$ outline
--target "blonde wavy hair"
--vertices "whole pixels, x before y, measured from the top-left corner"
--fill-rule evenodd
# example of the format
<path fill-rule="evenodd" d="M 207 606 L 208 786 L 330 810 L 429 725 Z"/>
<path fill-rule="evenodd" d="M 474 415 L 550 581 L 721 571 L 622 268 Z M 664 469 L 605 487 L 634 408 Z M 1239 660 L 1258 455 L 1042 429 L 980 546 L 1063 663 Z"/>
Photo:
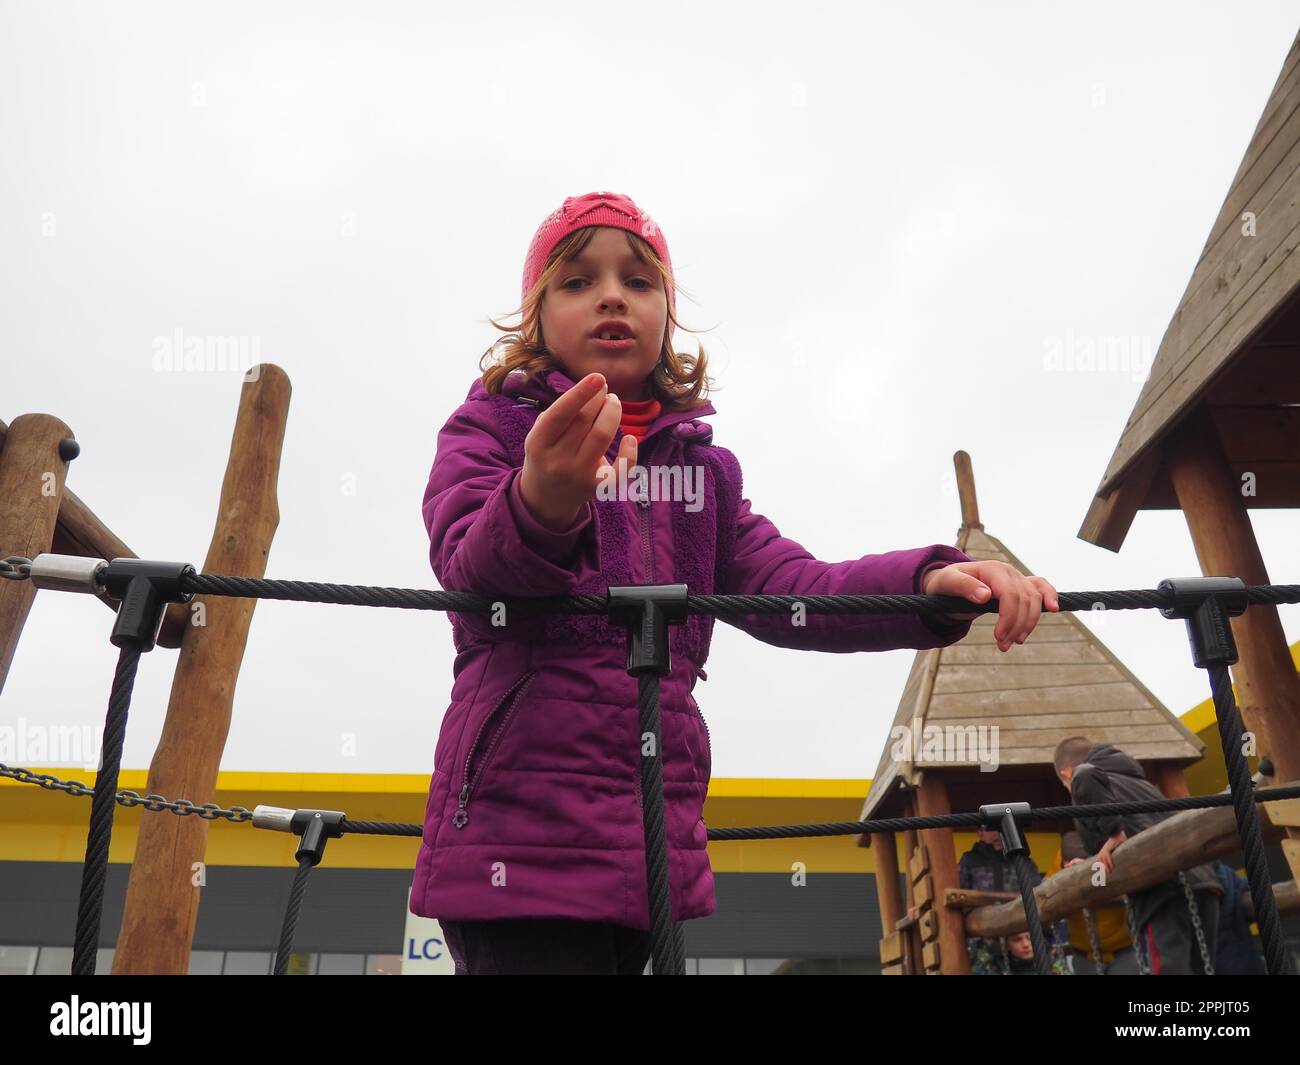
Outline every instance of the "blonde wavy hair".
<path fill-rule="evenodd" d="M 550 281 L 566 262 L 579 255 L 601 227 L 589 226 L 576 231 L 557 243 L 533 288 L 512 315 L 520 315 L 520 323 L 508 325 L 489 318 L 490 324 L 505 334 L 486 349 L 479 362 L 484 389 L 490 393 L 499 393 L 505 377 L 518 368 L 531 376 L 549 369 L 564 369 L 546 347 L 541 327 L 541 310 L 545 291 Z M 701 344 L 697 355 L 675 352 L 669 342 L 673 325 L 688 332 L 700 332 L 680 324 L 669 301 L 667 309 L 668 316 L 658 361 L 650 376 L 650 393 L 666 410 L 687 411 L 703 406 L 714 383 L 707 375 L 707 357 Z M 667 292 L 674 291 L 675 282 L 670 272 L 649 243 L 635 233 L 624 231 L 630 249 L 639 260 L 657 271 Z"/>

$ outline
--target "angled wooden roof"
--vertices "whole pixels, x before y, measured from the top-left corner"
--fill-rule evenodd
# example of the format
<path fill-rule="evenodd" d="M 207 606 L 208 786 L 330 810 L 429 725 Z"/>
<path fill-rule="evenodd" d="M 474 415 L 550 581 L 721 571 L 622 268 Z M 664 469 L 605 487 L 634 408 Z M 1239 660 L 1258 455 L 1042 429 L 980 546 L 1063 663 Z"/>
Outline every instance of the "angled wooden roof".
<path fill-rule="evenodd" d="M 977 804 L 1015 798 L 1007 789 L 1022 792 L 1023 801 L 1063 805 L 1069 801 L 1055 780 L 1052 762 L 1055 746 L 1066 737 L 1083 734 L 1099 742 L 1112 742 L 1139 760 L 1186 764 L 1200 759 L 1205 745 L 1164 705 L 1074 613 L 1045 613 L 1026 643 L 1001 653 L 992 637 L 997 615 L 978 617 L 965 639 L 949 647 L 917 651 L 892 726 L 906 726 L 913 735 L 922 735 L 926 726 L 985 726 L 987 739 L 997 738 L 997 772 L 979 772 L 979 751 L 964 750 L 976 756 L 957 761 L 900 760 L 892 727 L 867 796 L 862 817 L 896 816 L 900 810 L 894 799 L 901 783 L 914 787 L 919 772 L 930 769 L 962 778 L 949 783 L 955 809 L 974 809 Z M 1029 576 L 1032 572 L 1000 540 L 988 534 L 979 520 L 968 454 L 958 451 L 955 456 L 964 518 L 955 545 L 974 559 L 1003 561 Z"/>
<path fill-rule="evenodd" d="M 1300 464 L 1295 442 L 1300 438 L 1300 417 L 1290 404 L 1300 403 L 1300 255 L 1293 254 L 1300 243 L 1300 34 L 1292 46 L 1182 298 L 1162 340 L 1142 390 L 1108 464 L 1078 535 L 1091 543 L 1118 551 L 1137 510 L 1178 507 L 1161 465 L 1161 451 L 1171 431 L 1200 406 L 1209 408 L 1229 463 L 1237 473 L 1269 471 L 1251 507 L 1300 507 Z"/>

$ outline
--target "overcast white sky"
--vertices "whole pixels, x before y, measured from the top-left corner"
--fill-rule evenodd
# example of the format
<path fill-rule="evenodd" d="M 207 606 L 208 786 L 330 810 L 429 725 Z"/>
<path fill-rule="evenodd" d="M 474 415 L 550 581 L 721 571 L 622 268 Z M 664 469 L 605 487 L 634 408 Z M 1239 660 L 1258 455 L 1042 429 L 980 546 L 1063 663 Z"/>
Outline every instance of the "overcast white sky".
<path fill-rule="evenodd" d="M 435 588 L 419 507 L 440 427 L 465 394 L 495 333 L 485 321 L 515 306 L 525 250 L 537 224 L 567 196 L 606 188 L 631 195 L 664 229 L 687 298 L 678 307 L 705 346 L 717 381 L 715 439 L 739 455 L 753 505 L 822 560 L 954 540 L 960 517 L 951 474 L 954 450 L 972 454 L 986 528 L 1062 591 L 1141 587 L 1200 572 L 1181 513 L 1141 513 L 1118 556 L 1075 535 L 1298 28 L 1294 0 L 1089 5 L 684 3 L 653 4 L 216 4 L 0 4 L 0 337 L 5 421 L 35 410 L 65 419 L 83 446 L 68 483 L 140 556 L 202 563 L 209 544 L 240 386 L 239 373 L 157 373 L 155 337 L 242 335 L 294 383 L 268 577 Z M 262 602 L 255 613 L 223 769 L 428 773 L 451 682 L 451 630 L 444 614 Z M 866 777 L 874 771 L 913 653 L 835 655 L 779 650 L 719 624 L 699 701 L 712 729 L 715 776 Z M 4 723 L 101 726 L 115 660 L 108 610 L 90 597 L 38 594 L 0 708 Z M 1181 625 L 1151 611 L 1106 617 L 1100 635 L 1177 714 L 1209 694 Z M 147 767 L 160 729 L 177 652 L 159 648 L 142 661 L 123 765 Z M 1135 363 L 1110 372 L 1045 370 L 1048 351 L 1109 337 L 1129 337 Z M 1300 582 L 1292 512 L 1252 513 L 1273 581 Z M 1296 607 L 1281 608 L 1288 639 L 1300 638 Z"/>

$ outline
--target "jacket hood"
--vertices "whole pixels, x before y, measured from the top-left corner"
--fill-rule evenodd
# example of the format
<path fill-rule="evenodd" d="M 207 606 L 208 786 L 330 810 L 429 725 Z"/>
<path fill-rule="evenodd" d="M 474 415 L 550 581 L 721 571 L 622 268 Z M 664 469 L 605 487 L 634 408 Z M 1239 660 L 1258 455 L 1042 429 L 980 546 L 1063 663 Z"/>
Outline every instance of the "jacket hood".
<path fill-rule="evenodd" d="M 1086 762 L 1109 774 L 1133 777 L 1146 780 L 1146 774 L 1138 762 L 1130 756 L 1111 744 L 1097 744 L 1090 749 L 1085 758 Z"/>
<path fill-rule="evenodd" d="M 577 383 L 559 369 L 548 369 L 532 376 L 521 370 L 511 371 L 503 380 L 501 394 L 523 404 L 543 410 Z M 669 429 L 677 439 L 704 444 L 712 442 L 712 426 L 696 420 L 700 417 L 715 414 L 717 410 L 707 401 L 690 411 L 672 411 L 665 408 L 647 430 L 642 445 L 657 433 Z M 466 396 L 467 400 L 490 397 L 480 378 L 476 378 Z M 618 429 L 611 449 L 616 449 L 623 432 Z"/>

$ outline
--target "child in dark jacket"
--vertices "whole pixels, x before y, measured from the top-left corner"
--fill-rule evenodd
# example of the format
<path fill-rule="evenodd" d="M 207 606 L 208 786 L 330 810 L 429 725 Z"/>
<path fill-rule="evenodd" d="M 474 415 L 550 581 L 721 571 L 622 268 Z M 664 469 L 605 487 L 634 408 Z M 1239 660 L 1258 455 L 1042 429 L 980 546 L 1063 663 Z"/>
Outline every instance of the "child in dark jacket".
<path fill-rule="evenodd" d="M 684 583 L 693 594 L 932 594 L 1000 604 L 994 638 L 1002 651 L 1026 640 L 1044 609 L 1059 610 L 1054 587 L 1001 562 L 977 561 L 942 543 L 832 563 L 818 560 L 749 505 L 734 454 L 712 444 L 704 360 L 673 351 L 675 284 L 663 231 L 627 197 L 603 192 L 568 199 L 541 223 L 525 258 L 520 324 L 442 429 L 423 504 L 432 567 L 442 587 L 500 599 L 605 594 L 612 584 Z M 638 681 L 626 672 L 627 633 L 602 615 L 493 616 L 453 613 L 454 685 L 440 732 L 410 906 L 415 914 L 439 918 L 458 972 L 640 972 L 645 964 L 648 909 L 639 768 Z M 676 922 L 713 913 L 715 902 L 702 811 L 711 771 L 711 742 L 692 692 L 706 662 L 714 618 L 696 614 L 668 631 L 672 672 L 660 679 L 661 758 L 672 914 Z M 949 646 L 967 634 L 975 613 L 951 616 L 736 615 L 727 622 L 775 646 L 837 652 Z"/>
<path fill-rule="evenodd" d="M 1183 873 L 1196 901 L 1194 912 L 1178 877 L 1128 895 L 1134 926 L 1138 931 L 1136 948 L 1153 975 L 1208 974 L 1213 964 L 1221 888 L 1212 867 L 1207 863 L 1191 867 Z M 1070 793 L 1073 806 L 1164 798 L 1161 792 L 1148 780 L 1138 762 L 1111 744 L 1096 744 L 1084 737 L 1070 737 L 1059 743 L 1053 759 L 1057 774 Z M 1109 873 L 1113 868 L 1113 851 L 1130 837 L 1172 816 L 1168 811 L 1076 819 L 1076 825 L 1086 847 Z"/>

